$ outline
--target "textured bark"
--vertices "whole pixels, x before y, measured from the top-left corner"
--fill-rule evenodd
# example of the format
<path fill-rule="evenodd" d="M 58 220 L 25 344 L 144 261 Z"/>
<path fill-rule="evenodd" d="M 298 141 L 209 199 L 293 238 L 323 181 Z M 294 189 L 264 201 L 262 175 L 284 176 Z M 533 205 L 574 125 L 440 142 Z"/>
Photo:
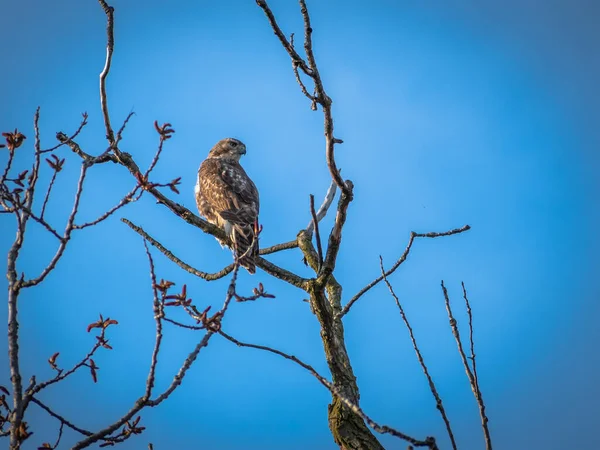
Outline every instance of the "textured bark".
<path fill-rule="evenodd" d="M 322 340 L 327 363 L 332 376 L 332 382 L 342 395 L 355 404 L 359 405 L 359 392 L 356 380 L 345 345 L 343 325 L 341 319 L 336 317 L 340 310 L 342 288 L 331 274 L 324 285 L 317 279 L 311 280 L 308 291 L 312 309 L 320 323 Z M 361 417 L 348 408 L 339 398 L 333 396 L 332 402 L 328 408 L 328 423 L 335 441 L 343 450 L 383 450 L 384 448 L 366 425 Z M 298 236 L 299 246 L 303 252 L 307 262 L 314 270 L 318 270 L 318 256 L 311 241 L 312 235 L 303 230 Z"/>

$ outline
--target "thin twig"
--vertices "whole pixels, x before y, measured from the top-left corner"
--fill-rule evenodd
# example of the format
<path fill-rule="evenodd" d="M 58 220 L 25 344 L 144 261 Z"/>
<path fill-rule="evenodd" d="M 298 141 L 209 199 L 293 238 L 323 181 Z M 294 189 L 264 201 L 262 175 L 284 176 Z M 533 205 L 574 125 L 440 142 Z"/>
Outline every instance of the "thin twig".
<path fill-rule="evenodd" d="M 348 207 L 353 198 L 353 183 L 348 179 L 346 182 L 347 190 L 343 190 L 339 198 L 335 221 L 329 236 L 326 255 L 325 256 L 321 275 L 319 276 L 323 278 L 322 282 L 326 281 L 327 277 L 334 271 L 341 243 L 342 235 L 342 230 L 346 220 Z"/>
<path fill-rule="evenodd" d="M 135 113 L 131 111 L 126 118 L 123 123 L 121 127 L 118 131 L 117 133 L 115 145 L 119 143 L 122 138 L 122 134 L 131 118 Z"/>
<path fill-rule="evenodd" d="M 87 170 L 89 166 L 85 160 L 82 164 L 80 176 L 77 187 L 73 208 L 67 222 L 63 237 L 55 255 L 38 277 L 27 281 L 23 281 L 20 285 L 24 288 L 32 287 L 42 282 L 45 278 L 54 268 L 64 253 L 66 246 L 70 239 L 74 226 L 74 221 L 79 208 L 79 205 L 83 189 L 84 182 Z"/>
<path fill-rule="evenodd" d="M 52 152 L 56 150 L 67 143 L 69 141 L 77 137 L 87 123 L 88 114 L 85 111 L 82 115 L 83 117 L 82 121 L 79 126 L 77 130 L 69 137 L 68 137 L 63 141 L 59 140 L 59 144 L 58 144 L 51 148 L 43 150 L 42 149 L 40 153 L 47 153 Z M 57 133 L 57 137 L 58 135 L 59 134 L 65 134 L 64 133 Z"/>
<path fill-rule="evenodd" d="M 65 134 L 59 131 L 56 135 L 57 140 L 62 143 L 67 145 L 73 152 L 79 156 L 86 162 L 90 164 L 95 164 L 104 163 L 110 161 L 117 164 L 117 160 L 114 155 L 112 155 L 106 151 L 99 156 L 95 157 L 83 151 L 79 145 Z"/>
<path fill-rule="evenodd" d="M 12 166 L 12 163 L 14 158 L 15 150 L 9 150 L 9 157 L 3 173 L 1 177 L 0 178 L 0 185 L 1 187 L 4 183 L 9 173 Z"/>
<path fill-rule="evenodd" d="M 309 93 L 307 89 L 300 76 L 298 69 L 298 63 L 292 58 L 292 66 L 293 70 L 296 80 L 299 85 L 302 92 L 311 102 L 311 108 L 314 112 L 317 108 L 316 106 L 317 102 L 315 97 Z M 289 42 L 292 49 L 294 49 L 294 33 L 291 33 Z"/>
<path fill-rule="evenodd" d="M 162 316 L 163 318 L 162 306 L 159 301 L 158 297 L 157 286 L 154 264 L 152 257 L 145 239 L 143 240 L 144 246 L 149 261 L 153 295 L 153 310 L 156 327 L 156 332 L 155 343 L 151 359 L 151 364 L 147 378 L 145 394 L 143 398 L 147 400 L 150 398 L 155 381 L 155 373 L 158 360 L 158 356 L 162 340 Z"/>
<path fill-rule="evenodd" d="M 169 386 L 164 392 L 154 399 L 150 399 L 145 396 L 138 399 L 127 413 L 110 425 L 80 441 L 73 446 L 71 450 L 79 450 L 85 448 L 98 441 L 106 438 L 125 424 L 135 415 L 141 410 L 146 407 L 153 407 L 157 406 L 169 397 L 174 390 L 181 384 L 185 376 L 200 352 L 202 348 L 207 346 L 211 336 L 220 328 L 208 328 L 203 337 L 184 361 L 181 367 Z M 236 264 L 223 306 L 211 319 L 212 323 L 219 324 L 226 312 L 235 292 L 235 287 L 239 268 L 239 264 Z"/>
<path fill-rule="evenodd" d="M 64 424 L 65 426 L 64 422 L 62 422 L 60 423 L 59 432 L 57 438 L 53 447 L 53 449 L 56 449 L 58 446 L 61 440 L 63 432 Z"/>
<path fill-rule="evenodd" d="M 283 47 L 287 51 L 291 58 L 305 74 L 311 77 L 313 76 L 312 71 L 307 65 L 303 58 L 298 54 L 292 44 L 287 39 L 280 28 L 270 8 L 265 0 L 256 0 L 257 5 L 263 10 L 274 32 L 279 39 Z"/>
<path fill-rule="evenodd" d="M 278 252 L 284 250 L 297 248 L 298 244 L 297 240 L 292 240 L 294 241 L 290 241 L 274 245 L 270 247 L 266 248 L 262 248 L 259 250 L 259 254 L 262 255 L 270 254 Z"/>
<path fill-rule="evenodd" d="M 203 338 L 193 351 L 185 361 L 178 373 L 174 378 L 170 386 L 159 396 L 155 399 L 147 402 L 149 406 L 153 407 L 158 405 L 168 397 L 181 383 L 187 371 L 196 358 L 202 347 L 206 346 L 211 336 L 220 329 L 220 322 L 225 314 L 234 296 L 240 264 L 237 260 L 236 262 L 223 306 L 215 315 L 219 321 L 219 328 L 215 329 L 208 328 L 206 333 Z"/>
<path fill-rule="evenodd" d="M 75 431 L 83 435 L 87 436 L 91 436 L 93 433 L 89 431 L 79 427 L 75 425 L 62 416 L 56 413 L 49 407 L 36 398 L 32 396 L 31 401 L 32 403 L 36 404 L 50 415 L 58 420 L 63 424 Z"/>
<path fill-rule="evenodd" d="M 479 408 L 480 415 L 485 442 L 486 450 L 492 450 L 492 444 L 488 426 L 488 422 L 489 420 L 485 412 L 485 406 L 482 395 L 474 375 L 468 363 L 467 357 L 464 351 L 456 319 L 454 317 L 451 309 L 450 302 L 447 290 L 442 279 L 441 284 L 451 329 L 456 341 L 458 350 L 460 356 L 473 393 Z"/>
<path fill-rule="evenodd" d="M 461 284 L 463 292 L 463 297 L 465 301 L 468 316 L 469 320 L 469 332 L 470 350 L 471 354 L 470 358 L 473 369 L 473 373 L 476 385 L 479 391 L 479 387 L 478 378 L 476 364 L 476 357 L 474 348 L 473 327 L 473 323 L 472 312 L 468 298 L 466 288 L 463 281 Z"/>
<path fill-rule="evenodd" d="M 380 425 L 366 415 L 360 407 L 349 400 L 341 393 L 335 385 L 322 376 L 311 366 L 305 363 L 296 357 L 270 347 L 242 342 L 220 330 L 218 333 L 226 339 L 240 347 L 252 348 L 272 353 L 294 362 L 308 371 L 325 387 L 335 396 L 339 398 L 345 405 L 364 420 L 376 431 L 383 434 L 390 434 L 406 441 L 417 447 L 426 447 L 437 450 L 438 448 L 434 438 L 429 437 L 424 440 L 418 440 L 395 429 L 385 425 Z"/>
<path fill-rule="evenodd" d="M 310 194 L 310 210 L 313 221 L 313 227 L 315 232 L 315 236 L 317 247 L 319 261 L 317 273 L 318 271 L 319 273 L 323 265 L 323 254 L 321 240 L 318 223 L 318 219 L 314 204 L 314 195 Z"/>
<path fill-rule="evenodd" d="M 56 178 L 58 173 L 58 170 L 54 170 L 52 177 L 46 192 L 41 211 L 40 215 L 40 219 L 43 219 L 45 211 L 49 198 L 52 189 Z"/>
<path fill-rule="evenodd" d="M 169 259 L 188 272 L 205 280 L 210 281 L 216 280 L 222 278 L 230 273 L 234 268 L 234 264 L 231 264 L 220 271 L 215 273 L 208 273 L 200 271 L 194 268 L 180 259 L 167 249 L 159 242 L 156 240 L 140 227 L 134 224 L 124 217 L 120 220 L 123 222 L 155 247 Z"/>
<path fill-rule="evenodd" d="M 30 209 L 23 205 L 20 205 L 16 208 L 25 212 L 32 219 L 44 227 L 60 241 L 62 242 L 63 238 L 47 221 L 39 217 L 33 213 Z"/>
<path fill-rule="evenodd" d="M 152 171 L 156 165 L 162 152 L 164 143 L 167 139 L 164 134 L 160 134 L 160 139 L 158 148 L 152 160 L 150 165 L 144 174 L 144 178 L 147 179 L 149 175 Z"/>
<path fill-rule="evenodd" d="M 444 232 L 437 232 L 421 233 L 411 232 L 408 244 L 403 253 L 393 266 L 385 273 L 386 277 L 390 275 L 405 261 L 409 254 L 415 238 L 435 238 L 444 236 L 448 236 L 461 233 L 470 230 L 470 225 L 465 225 L 465 226 Z M 339 317 L 343 317 L 349 311 L 352 306 L 359 298 L 376 285 L 383 280 L 383 276 L 380 276 L 360 290 L 357 294 L 354 295 L 342 310 L 338 316 Z"/>
<path fill-rule="evenodd" d="M 410 338 L 418 360 L 427 379 L 431 391 L 436 402 L 436 406 L 440 413 L 445 424 L 451 443 L 453 449 L 458 450 L 448 417 L 444 408 L 442 400 L 438 393 L 437 389 L 434 382 L 424 361 L 424 359 L 418 346 L 411 326 L 400 302 L 385 274 L 382 257 L 380 255 L 380 268 L 384 281 L 387 286 L 390 293 L 394 299 L 399 310 L 401 317 L 405 324 L 409 332 Z"/>
<path fill-rule="evenodd" d="M 65 379 L 74 373 L 82 367 L 87 366 L 88 362 L 100 347 L 106 342 L 104 338 L 105 330 L 102 329 L 100 337 L 90 351 L 86 354 L 84 358 L 67 371 L 60 370 L 54 378 L 33 386 L 26 394 L 30 398 L 49 386 L 59 382 Z"/>
<path fill-rule="evenodd" d="M 322 204 L 317 212 L 317 220 L 320 222 L 326 215 L 335 197 L 337 190 L 337 185 L 333 180 L 329 187 Z M 313 234 L 314 226 L 312 219 L 307 226 L 306 230 L 309 234 Z"/>
<path fill-rule="evenodd" d="M 105 220 L 118 210 L 130 203 L 135 202 L 140 199 L 144 191 L 142 190 L 137 197 L 134 197 L 140 187 L 138 183 L 128 194 L 126 194 L 120 201 L 120 202 L 100 216 L 96 220 L 79 225 L 74 225 L 74 229 L 83 229 L 92 226 L 96 225 L 101 222 Z"/>
<path fill-rule="evenodd" d="M 206 328 L 207 327 L 201 326 L 184 324 L 175 320 L 171 319 L 167 317 L 163 317 L 163 320 L 179 327 L 197 331 L 200 330 L 205 330 Z"/>

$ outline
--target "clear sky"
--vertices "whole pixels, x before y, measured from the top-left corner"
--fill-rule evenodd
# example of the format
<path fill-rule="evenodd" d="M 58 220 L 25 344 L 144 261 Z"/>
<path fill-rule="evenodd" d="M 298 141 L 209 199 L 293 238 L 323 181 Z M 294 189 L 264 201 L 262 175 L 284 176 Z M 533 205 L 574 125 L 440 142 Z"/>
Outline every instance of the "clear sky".
<path fill-rule="evenodd" d="M 344 302 L 377 275 L 379 253 L 388 266 L 404 251 L 410 232 L 442 231 L 469 223 L 474 229 L 460 236 L 416 242 L 408 261 L 391 278 L 415 330 L 463 450 L 483 448 L 476 408 L 446 318 L 439 280 L 446 281 L 460 325 L 466 325 L 459 282 L 465 281 L 473 305 L 480 383 L 488 407 L 492 437 L 497 449 L 547 449 L 584 448 L 596 427 L 599 367 L 598 204 L 600 57 L 598 53 L 600 6 L 595 0 L 560 1 L 442 2 L 311 0 L 314 46 L 325 86 L 333 101 L 336 135 L 344 140 L 337 157 L 344 175 L 356 184 L 336 275 L 344 287 Z M 176 130 L 154 174 L 156 182 L 182 177 L 182 190 L 174 199 L 194 210 L 193 190 L 197 167 L 214 143 L 227 135 L 243 140 L 249 150 L 242 163 L 261 191 L 262 246 L 289 240 L 309 221 L 309 193 L 322 198 L 330 180 L 325 164 L 321 112 L 311 112 L 294 79 L 289 60 L 254 1 L 115 1 L 117 42 L 108 87 L 113 124 L 117 127 L 131 110 L 135 111 L 121 146 L 143 166 L 150 162 L 158 141 L 152 121 L 171 122 Z M 85 370 L 42 396 L 48 404 L 83 427 L 96 429 L 121 416 L 142 393 L 155 334 L 148 267 L 140 238 L 117 219 L 127 216 L 200 271 L 217 271 L 232 259 L 213 239 L 178 219 L 147 197 L 98 227 L 76 233 L 63 260 L 43 284 L 24 293 L 20 302 L 23 374 L 42 380 L 53 375 L 46 361 L 56 350 L 64 367 L 76 362 L 95 341 L 84 329 L 100 312 L 121 322 L 109 334 L 114 350 L 98 354 L 99 380 L 95 386 Z M 217 336 L 202 353 L 180 388 L 160 408 L 143 413 L 144 434 L 121 446 L 133 450 L 152 442 L 157 450 L 180 448 L 227 449 L 335 449 L 325 418 L 330 394 L 306 372 L 289 361 L 250 349 L 239 349 Z M 0 127 L 3 132 L 17 127 L 29 137 L 19 152 L 18 168 L 28 168 L 33 142 L 32 120 L 36 106 L 41 106 L 42 147 L 54 146 L 56 131 L 74 131 L 84 110 L 91 119 L 78 141 L 89 154 L 106 148 L 98 98 L 98 78 L 105 56 L 105 17 L 95 0 L 23 1 L 2 1 L 0 36 Z M 392 298 L 381 285 L 360 300 L 344 319 L 347 345 L 361 391 L 361 406 L 376 420 L 419 437 L 434 434 L 445 449 L 450 444 Z M 328 375 L 316 321 L 302 294 L 260 271 L 253 278 L 243 271 L 239 287 L 242 292 L 262 281 L 277 299 L 232 305 L 222 327 L 237 338 L 289 351 Z M 126 170 L 108 164 L 92 169 L 84 193 L 81 220 L 91 220 L 118 201 L 134 184 Z M 186 284 L 197 305 L 221 305 L 228 280 L 209 283 L 187 275 L 155 251 L 158 276 Z M 200 335 L 167 327 L 158 373 L 158 389 L 167 385 Z M 59 229 L 70 211 L 79 162 L 62 148 L 57 155 L 68 158 L 49 206 L 48 219 Z M 18 269 L 34 277 L 54 253 L 56 241 L 33 224 Z M 57 424 L 32 404 L 28 417 L 35 432 L 25 449 L 56 439 Z M 286 33 L 303 33 L 297 2 L 279 0 L 271 5 Z M 309 277 L 297 250 L 270 258 Z M 0 249 L 6 251 L 14 235 L 13 218 L 0 216 Z M 10 384 L 5 339 L 0 340 L 0 385 Z M 382 436 L 386 449 L 405 449 L 405 442 Z M 6 323 L 6 307 L 0 309 L 0 322 Z M 69 433 L 63 444 L 75 442 Z"/>

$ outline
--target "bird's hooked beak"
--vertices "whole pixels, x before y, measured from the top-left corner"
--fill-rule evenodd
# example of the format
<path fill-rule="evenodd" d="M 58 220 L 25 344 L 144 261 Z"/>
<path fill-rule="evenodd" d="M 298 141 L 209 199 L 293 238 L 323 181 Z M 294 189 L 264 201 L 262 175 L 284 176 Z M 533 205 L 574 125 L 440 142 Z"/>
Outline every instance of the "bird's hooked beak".
<path fill-rule="evenodd" d="M 239 154 L 241 155 L 245 155 L 246 153 L 246 146 L 243 144 L 241 144 L 238 149 Z"/>

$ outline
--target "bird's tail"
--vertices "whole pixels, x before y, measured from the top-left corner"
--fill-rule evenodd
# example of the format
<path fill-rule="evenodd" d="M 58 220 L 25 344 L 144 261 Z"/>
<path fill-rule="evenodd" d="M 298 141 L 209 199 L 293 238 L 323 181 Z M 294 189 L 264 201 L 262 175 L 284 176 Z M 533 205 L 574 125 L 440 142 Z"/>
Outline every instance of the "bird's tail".
<path fill-rule="evenodd" d="M 250 274 L 254 274 L 256 270 L 256 259 L 259 254 L 259 247 L 258 238 L 254 224 L 235 224 L 233 227 L 233 234 L 232 236 L 234 243 L 236 255 L 241 265 L 246 268 Z"/>

